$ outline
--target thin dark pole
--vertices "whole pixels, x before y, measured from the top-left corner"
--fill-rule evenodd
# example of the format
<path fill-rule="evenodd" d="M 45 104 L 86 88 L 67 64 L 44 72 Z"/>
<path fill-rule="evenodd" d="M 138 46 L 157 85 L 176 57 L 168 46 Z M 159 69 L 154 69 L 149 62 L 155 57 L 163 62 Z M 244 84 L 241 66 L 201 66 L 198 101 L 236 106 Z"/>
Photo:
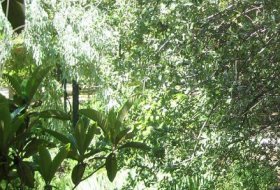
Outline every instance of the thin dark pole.
<path fill-rule="evenodd" d="M 75 128 L 77 123 L 79 119 L 79 112 L 78 114 L 79 110 L 79 86 L 76 80 L 72 80 L 72 84 L 73 90 L 72 94 L 73 100 L 73 105 L 72 103 L 73 109 L 73 128 Z"/>
<path fill-rule="evenodd" d="M 64 111 L 67 112 L 67 79 L 63 79 L 63 83 L 64 95 Z"/>

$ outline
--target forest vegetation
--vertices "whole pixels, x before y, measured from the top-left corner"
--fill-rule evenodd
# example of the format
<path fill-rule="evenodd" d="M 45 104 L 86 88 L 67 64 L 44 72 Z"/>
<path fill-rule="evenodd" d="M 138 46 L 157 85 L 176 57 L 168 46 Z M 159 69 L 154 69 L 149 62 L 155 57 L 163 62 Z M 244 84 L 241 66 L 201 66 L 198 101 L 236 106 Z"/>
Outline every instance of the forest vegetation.
<path fill-rule="evenodd" d="M 280 189 L 280 0 L 2 0 L 0 12 L 0 88 L 0 164 L 0 190 L 13 189 L 79 189 L 127 189 L 210 190 L 263 190 Z M 4 89 L 9 91 L 4 95 Z"/>

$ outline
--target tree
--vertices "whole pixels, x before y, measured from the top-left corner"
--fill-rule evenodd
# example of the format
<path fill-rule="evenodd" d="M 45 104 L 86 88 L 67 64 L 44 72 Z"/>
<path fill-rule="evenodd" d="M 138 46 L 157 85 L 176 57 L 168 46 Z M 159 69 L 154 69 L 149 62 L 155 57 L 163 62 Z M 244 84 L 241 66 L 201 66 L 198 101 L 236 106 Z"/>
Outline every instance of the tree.
<path fill-rule="evenodd" d="M 60 72 L 51 73 L 48 83 L 42 83 L 47 92 L 43 97 L 45 102 L 40 108 L 42 112 L 51 106 L 62 107 L 61 98 L 63 90 L 53 90 L 53 86 L 58 87 L 57 81 L 76 79 L 81 86 L 95 86 L 94 99 L 99 101 L 87 103 L 96 109 L 88 109 L 87 105 L 81 103 L 82 109 L 80 115 L 94 120 L 101 128 L 104 141 L 122 150 L 126 154 L 118 154 L 116 163 L 114 151 L 106 152 L 105 168 L 114 168 L 108 172 L 109 179 L 114 179 L 116 167 L 132 166 L 137 175 L 128 180 L 128 186 L 136 185 L 139 180 L 147 186 L 165 189 L 246 189 L 265 189 L 277 183 L 278 147 L 279 105 L 279 51 L 279 3 L 275 1 L 179 1 L 160 0 L 156 1 L 60 1 L 56 3 L 34 1 L 26 5 L 26 18 L 28 22 L 24 31 L 23 41 L 26 47 L 26 53 L 32 60 L 32 69 L 34 64 L 53 65 Z M 136 93 L 138 98 L 129 113 L 129 119 L 125 121 L 132 131 L 120 130 L 129 137 L 132 132 L 136 142 L 143 141 L 150 145 L 151 149 L 150 153 L 127 150 L 120 148 L 128 145 L 144 149 L 149 149 L 137 143 L 114 145 L 117 135 L 103 129 L 105 125 L 99 118 L 118 125 L 116 108 Z M 11 57 L 6 63 L 4 73 L 12 72 L 16 68 L 8 66 L 19 57 L 12 50 Z M 78 158 L 74 173 L 82 174 L 84 170 L 84 160 Z M 5 25 L 2 35 L 11 36 L 9 27 Z M 91 128 L 81 127 L 86 134 L 91 134 Z M 84 155 L 81 147 L 75 149 L 79 156 Z M 79 175 L 72 177 L 77 183 L 82 177 Z M 53 134 L 60 131 L 46 130 Z M 7 52 L 3 57 L 7 60 Z"/>

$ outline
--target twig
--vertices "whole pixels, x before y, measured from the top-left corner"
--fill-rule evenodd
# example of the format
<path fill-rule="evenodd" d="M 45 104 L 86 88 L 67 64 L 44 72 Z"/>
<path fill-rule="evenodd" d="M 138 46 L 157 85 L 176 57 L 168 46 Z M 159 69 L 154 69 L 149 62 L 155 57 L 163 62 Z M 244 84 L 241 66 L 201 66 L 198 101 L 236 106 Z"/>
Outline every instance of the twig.
<path fill-rule="evenodd" d="M 215 18 L 216 17 L 221 15 L 227 11 L 228 11 L 234 8 L 234 4 L 229 5 L 227 8 L 226 8 L 223 10 L 219 12 L 214 14 L 207 17 L 206 20 L 211 20 Z"/>
<path fill-rule="evenodd" d="M 194 157 L 197 149 L 197 147 L 199 143 L 199 138 L 201 137 L 203 129 L 204 129 L 210 118 L 218 104 L 217 102 L 217 104 L 213 106 L 213 107 L 208 115 L 207 119 L 203 124 L 201 128 L 197 137 L 197 141 L 198 140 L 196 144 L 195 145 L 192 156 L 191 157 L 189 160 L 193 160 Z"/>
<path fill-rule="evenodd" d="M 8 19 L 9 10 L 9 6 L 10 0 L 7 0 L 6 12 L 6 16 Z"/>
<path fill-rule="evenodd" d="M 96 156 L 98 157 L 94 157 L 88 160 L 88 162 L 90 162 L 96 159 L 101 159 L 99 160 L 103 159 L 107 159 L 106 158 L 105 156 Z"/>
<path fill-rule="evenodd" d="M 25 23 L 24 25 L 19 26 L 12 31 L 15 32 L 16 32 L 16 31 L 21 29 L 25 27 Z"/>
<path fill-rule="evenodd" d="M 158 49 L 156 52 L 157 53 L 159 53 L 165 46 L 169 41 L 169 39 L 167 39 Z"/>

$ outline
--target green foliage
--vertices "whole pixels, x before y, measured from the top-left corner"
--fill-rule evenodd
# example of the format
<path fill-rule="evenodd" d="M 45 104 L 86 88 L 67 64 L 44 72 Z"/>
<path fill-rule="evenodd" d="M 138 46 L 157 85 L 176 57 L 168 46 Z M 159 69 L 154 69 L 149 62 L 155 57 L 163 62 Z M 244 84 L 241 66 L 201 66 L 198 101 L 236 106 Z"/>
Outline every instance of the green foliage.
<path fill-rule="evenodd" d="M 47 74 L 45 68 L 40 67 L 36 70 L 37 74 L 41 74 L 41 78 L 34 81 L 32 77 L 26 83 L 22 82 L 20 87 L 19 82 L 15 77 L 6 75 L 6 77 L 14 88 L 16 92 L 20 94 L 16 94 L 13 100 L 9 100 L 2 96 L 0 96 L 1 106 L 0 113 L 1 111 L 1 129 L 0 133 L 1 137 L 0 149 L 1 165 L 1 176 L 0 180 L 5 180 L 9 183 L 17 178 L 20 178 L 21 183 L 29 187 L 34 187 L 34 170 L 32 167 L 32 163 L 24 160 L 24 159 L 28 158 L 37 152 L 40 145 L 46 142 L 38 139 L 32 135 L 32 125 L 30 121 L 32 118 L 29 114 L 29 107 L 36 91 L 40 84 Z M 17 175 L 14 175 L 13 169 L 17 170 Z M 44 76 L 42 73 L 43 70 Z M 32 76 L 36 76 L 35 74 Z"/>
<path fill-rule="evenodd" d="M 14 75 L 13 76 L 9 75 L 4 75 L 4 78 L 6 78 L 8 82 L 14 91 L 15 93 L 14 102 L 15 102 L 17 106 L 29 105 L 35 94 L 38 90 L 39 86 L 42 82 L 42 81 L 46 76 L 51 69 L 51 67 L 49 66 L 44 68 L 40 67 L 37 67 L 29 78 L 25 80 L 21 80 L 18 76 Z"/>
<path fill-rule="evenodd" d="M 42 176 L 45 181 L 46 185 L 50 185 L 50 183 L 54 176 L 58 168 L 61 164 L 63 160 L 67 157 L 68 152 L 70 151 L 70 147 L 66 145 L 67 146 L 62 147 L 52 161 L 51 156 L 48 150 L 44 147 L 40 147 L 39 150 L 38 165 L 38 169 Z"/>
<path fill-rule="evenodd" d="M 71 117 L 62 111 L 54 110 L 35 111 L 33 104 L 33 98 L 43 80 L 51 68 L 42 66 L 35 69 L 33 74 L 25 81 L 20 80 L 17 76 L 5 75 L 5 79 L 9 81 L 15 92 L 14 99 L 10 100 L 1 95 L 0 100 L 1 105 L 0 114 L 1 125 L 0 130 L 1 139 L 0 143 L 1 159 L 1 179 L 8 182 L 7 186 L 18 177 L 23 185 L 30 187 L 35 187 L 35 179 L 34 177 L 35 171 L 39 171 L 45 182 L 45 189 L 52 189 L 51 183 L 61 164 L 67 158 L 77 160 L 78 164 L 72 169 L 72 182 L 77 186 L 83 179 L 83 175 L 88 164 L 86 160 L 93 159 L 96 154 L 110 150 L 103 166 L 105 165 L 108 173 L 108 178 L 113 181 L 117 172 L 116 159 L 116 154 L 110 151 L 116 151 L 117 146 L 127 134 L 129 130 L 120 130 L 123 126 L 124 119 L 133 103 L 126 103 L 117 114 L 111 109 L 106 118 L 101 113 L 91 109 L 85 110 L 81 110 L 81 114 L 93 119 L 95 123 L 92 123 L 86 118 L 81 117 L 76 126 L 66 135 L 47 128 L 40 126 L 39 130 L 44 133 L 49 134 L 58 140 L 63 144 L 53 159 L 49 150 L 54 145 L 44 140 L 45 135 L 35 138 L 36 131 L 32 127 L 32 121 L 37 122 L 46 119 L 59 119 L 65 121 L 69 121 Z M 106 141 L 113 149 L 107 149 L 107 145 L 99 148 L 93 146 L 92 142 L 95 135 L 101 135 L 97 129 L 97 125 L 102 126 L 103 134 L 106 138 Z M 140 143 L 130 143 L 122 146 L 121 148 L 145 148 L 148 146 Z M 17 175 L 11 175 L 12 169 L 16 169 Z M 33 156 L 33 162 L 27 161 L 26 160 Z M 94 117 L 95 114 L 101 117 Z"/>
<path fill-rule="evenodd" d="M 17 171 L 17 173 L 20 179 L 23 184 L 29 187 L 34 188 L 34 171 L 32 171 L 32 169 L 30 165 L 32 163 L 22 161 L 20 160 L 16 167 Z"/>
<path fill-rule="evenodd" d="M 5 16 L 4 12 L 0 11 L 0 50 L 1 48 L 0 55 L 0 64 L 1 72 L 2 74 L 3 65 L 4 63 L 10 55 L 10 51 L 12 47 L 12 41 L 11 43 L 12 37 L 12 28 L 10 24 Z M 2 6 L 1 7 L 2 9 Z"/>
<path fill-rule="evenodd" d="M 83 175 L 85 170 L 86 165 L 82 163 L 77 164 L 74 168 L 73 168 L 71 177 L 72 181 L 75 185 L 79 184 L 82 180 Z"/>
<path fill-rule="evenodd" d="M 58 160 L 51 175 L 33 165 L 31 158 L 45 154 L 50 158 L 57 154 L 58 148 L 71 144 L 65 160 L 75 162 L 65 170 L 70 174 L 75 187 L 101 168 L 105 168 L 109 181 L 114 181 L 125 167 L 133 168 L 129 173 L 125 188 L 130 189 L 266 189 L 277 185 L 279 174 L 279 107 L 279 47 L 280 5 L 278 1 L 254 1 L 205 0 L 173 1 L 168 0 L 146 1 L 131 0 L 120 1 L 53 1 L 27 1 L 26 6 L 26 20 L 28 24 L 25 28 L 23 35 L 13 37 L 11 27 L 4 14 L 0 11 L 0 36 L 1 42 L 0 65 L 4 66 L 4 79 L 15 92 L 14 98 L 10 100 L 0 96 L 0 143 L 1 154 L 0 177 L 2 186 L 23 185 L 36 188 L 36 173 L 41 172 L 47 183 L 46 188 L 51 188 L 56 183 L 51 178 L 66 166 L 60 164 L 64 156 L 46 160 L 50 167 L 54 160 Z M 63 112 L 62 100 L 63 92 L 60 82 L 76 79 L 81 87 L 81 100 L 77 126 L 71 126 L 72 111 L 67 99 Z M 124 101 L 136 96 L 138 100 Z M 71 93 L 68 88 L 67 95 L 70 100 Z M 34 62 L 38 65 L 54 65 L 37 67 Z M 42 81 L 48 74 L 48 81 Z M 85 101 L 86 95 L 91 100 Z M 22 176 L 25 171 L 28 175 Z"/>
<path fill-rule="evenodd" d="M 136 142 L 128 142 L 124 144 L 120 147 L 120 149 L 125 148 L 134 148 L 144 150 L 150 150 L 150 147 L 145 144 L 146 143 Z"/>
<path fill-rule="evenodd" d="M 112 182 L 116 176 L 118 168 L 117 169 L 118 165 L 117 167 L 117 160 L 116 155 L 115 153 L 111 153 L 107 156 L 105 166 L 106 164 L 107 175 L 110 181 Z"/>

